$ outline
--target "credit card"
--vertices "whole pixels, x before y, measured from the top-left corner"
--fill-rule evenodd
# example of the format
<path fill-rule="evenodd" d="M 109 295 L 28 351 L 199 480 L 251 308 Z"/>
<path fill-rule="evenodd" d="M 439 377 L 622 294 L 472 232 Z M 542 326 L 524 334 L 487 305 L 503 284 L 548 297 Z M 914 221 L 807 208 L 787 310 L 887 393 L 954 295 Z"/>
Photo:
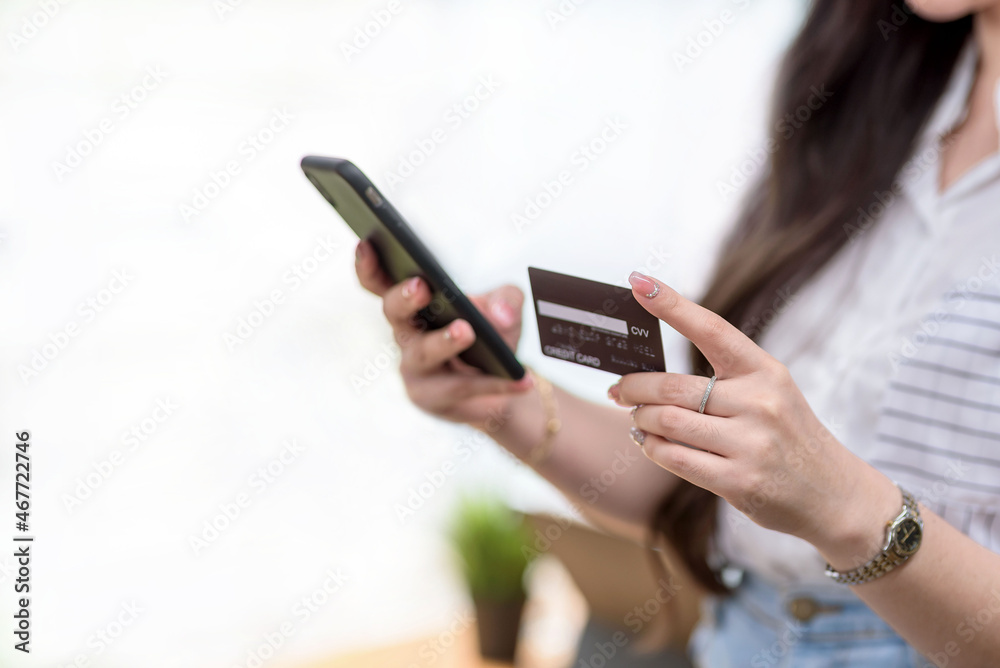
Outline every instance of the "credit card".
<path fill-rule="evenodd" d="M 540 269 L 528 267 L 529 278 L 538 325 L 540 343 L 544 355 L 621 375 L 641 371 L 666 371 L 658 319 L 643 308 L 635 299 L 630 289 Z"/>

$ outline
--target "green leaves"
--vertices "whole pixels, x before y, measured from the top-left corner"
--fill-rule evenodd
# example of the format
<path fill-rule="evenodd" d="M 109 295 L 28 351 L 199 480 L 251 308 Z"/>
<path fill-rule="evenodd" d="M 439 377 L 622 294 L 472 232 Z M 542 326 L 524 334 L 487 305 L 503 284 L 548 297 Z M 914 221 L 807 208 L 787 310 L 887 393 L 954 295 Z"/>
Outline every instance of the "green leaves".
<path fill-rule="evenodd" d="M 526 526 L 522 515 L 513 511 L 496 497 L 481 496 L 466 496 L 461 499 L 450 529 L 450 538 L 461 559 L 464 576 L 474 599 L 506 601 L 524 598 L 523 576 L 529 562 L 525 555 L 531 552 L 521 550 L 530 543 L 531 534 Z"/>

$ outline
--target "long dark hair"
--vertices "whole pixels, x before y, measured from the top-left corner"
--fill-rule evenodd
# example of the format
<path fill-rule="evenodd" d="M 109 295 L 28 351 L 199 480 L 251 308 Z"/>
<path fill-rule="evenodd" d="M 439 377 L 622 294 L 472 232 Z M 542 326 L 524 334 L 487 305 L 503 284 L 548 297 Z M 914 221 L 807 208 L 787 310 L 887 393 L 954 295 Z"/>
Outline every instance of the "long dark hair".
<path fill-rule="evenodd" d="M 915 141 L 942 94 L 972 26 L 972 16 L 948 23 L 931 23 L 910 12 L 901 0 L 815 0 L 803 27 L 784 58 L 774 93 L 769 166 L 749 193 L 735 227 L 723 249 L 713 278 L 701 303 L 756 339 L 760 335 L 776 300 L 795 292 L 873 220 L 860 212 L 876 211 L 877 193 L 883 199 L 915 147 Z M 654 533 L 665 536 L 698 583 L 711 592 L 725 593 L 716 565 L 708 563 L 718 497 L 683 480 L 659 505 L 650 524 Z M 694 373 L 712 375 L 711 367 L 697 349 L 691 350 Z"/>

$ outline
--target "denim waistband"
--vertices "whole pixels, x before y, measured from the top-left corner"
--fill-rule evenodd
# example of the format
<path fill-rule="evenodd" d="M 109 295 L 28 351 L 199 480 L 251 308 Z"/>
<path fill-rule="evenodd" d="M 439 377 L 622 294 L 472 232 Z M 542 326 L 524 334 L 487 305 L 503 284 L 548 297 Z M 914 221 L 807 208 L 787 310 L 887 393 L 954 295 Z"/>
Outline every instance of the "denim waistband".
<path fill-rule="evenodd" d="M 761 624 L 780 634 L 790 633 L 802 642 L 836 642 L 865 639 L 898 637 L 895 631 L 846 586 L 801 584 L 777 587 L 749 574 L 744 574 L 742 582 L 733 595 L 735 601 Z M 798 618 L 794 612 L 805 609 L 817 611 L 809 619 Z"/>
<path fill-rule="evenodd" d="M 923 668 L 933 666 L 924 659 L 847 587 L 833 584 L 774 586 L 750 574 L 745 574 L 741 585 L 728 597 L 705 597 L 702 617 L 688 644 L 689 656 L 698 668 Z M 812 616 L 801 614 L 803 610 L 816 612 Z"/>

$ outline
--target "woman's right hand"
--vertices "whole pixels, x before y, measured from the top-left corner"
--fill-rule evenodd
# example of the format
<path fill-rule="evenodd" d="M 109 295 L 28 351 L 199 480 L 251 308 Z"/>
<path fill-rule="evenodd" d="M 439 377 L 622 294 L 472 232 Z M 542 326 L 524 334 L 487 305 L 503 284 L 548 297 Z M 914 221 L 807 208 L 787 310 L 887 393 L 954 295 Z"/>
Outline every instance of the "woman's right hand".
<path fill-rule="evenodd" d="M 476 337 L 468 321 L 459 319 L 440 329 L 429 330 L 419 325 L 415 317 L 418 311 L 429 304 L 431 297 L 429 286 L 418 276 L 394 285 L 380 267 L 375 251 L 368 242 L 362 240 L 357 247 L 356 270 L 361 286 L 382 298 L 384 314 L 392 327 L 395 339 L 401 349 L 400 371 L 410 400 L 422 410 L 445 419 L 480 427 L 507 414 L 508 403 L 517 395 L 529 390 L 534 383 L 529 372 L 519 382 L 492 376 L 463 362 L 456 356 L 471 346 Z M 516 350 L 521 328 L 522 293 L 516 286 L 506 285 L 480 296 L 469 297 L 491 323 L 512 350 Z"/>

